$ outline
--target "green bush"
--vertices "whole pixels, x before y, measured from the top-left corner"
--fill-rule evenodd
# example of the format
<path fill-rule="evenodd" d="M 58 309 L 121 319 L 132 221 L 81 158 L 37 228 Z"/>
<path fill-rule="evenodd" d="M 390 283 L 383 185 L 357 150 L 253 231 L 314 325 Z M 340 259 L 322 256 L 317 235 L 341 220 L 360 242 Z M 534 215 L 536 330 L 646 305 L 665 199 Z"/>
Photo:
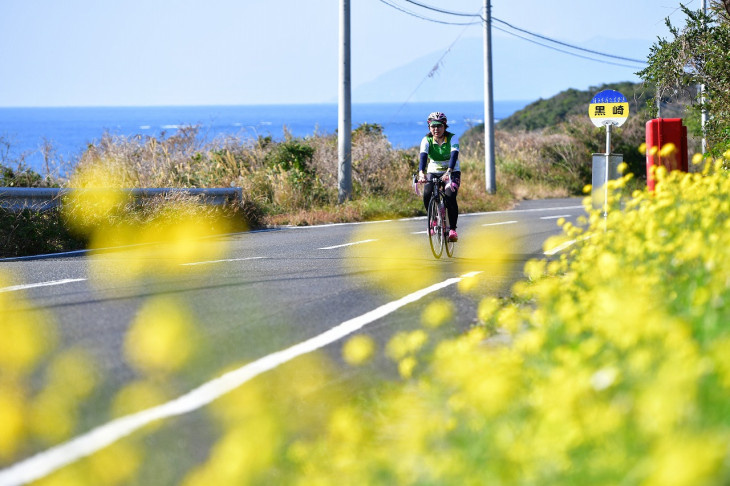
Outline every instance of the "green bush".
<path fill-rule="evenodd" d="M 87 243 L 86 239 L 73 233 L 65 223 L 58 209 L 40 212 L 32 209 L 26 209 L 16 212 L 0 209 L 0 257 L 12 257 L 43 254 L 72 250 L 83 249 Z"/>
<path fill-rule="evenodd" d="M 314 153 L 314 148 L 306 144 L 299 140 L 293 139 L 277 144 L 274 149 L 266 157 L 266 162 L 269 167 L 274 168 L 279 168 L 285 171 L 297 171 L 306 174 L 311 172 L 311 163 Z"/>

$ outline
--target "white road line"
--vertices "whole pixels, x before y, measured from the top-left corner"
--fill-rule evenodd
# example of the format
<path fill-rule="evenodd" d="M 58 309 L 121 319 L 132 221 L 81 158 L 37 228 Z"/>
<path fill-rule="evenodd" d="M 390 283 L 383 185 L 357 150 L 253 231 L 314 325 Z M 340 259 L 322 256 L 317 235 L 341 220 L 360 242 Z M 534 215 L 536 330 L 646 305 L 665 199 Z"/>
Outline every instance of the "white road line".
<path fill-rule="evenodd" d="M 556 215 L 552 216 L 547 216 L 541 217 L 538 219 L 545 220 L 555 219 L 564 218 L 568 218 L 573 216 L 571 215 Z"/>
<path fill-rule="evenodd" d="M 427 232 L 425 229 L 424 231 L 413 232 L 410 234 L 426 234 Z"/>
<path fill-rule="evenodd" d="M 225 374 L 194 389 L 186 394 L 161 405 L 157 406 L 113 420 L 67 442 L 58 445 L 0 471 L 0 486 L 19 485 L 40 479 L 62 467 L 94 453 L 154 421 L 172 417 L 199 409 L 257 376 L 275 368 L 302 355 L 315 351 L 361 329 L 365 326 L 409 304 L 417 301 L 430 294 L 457 283 L 464 279 L 477 275 L 482 272 L 472 272 L 458 277 L 454 277 L 410 294 L 398 300 L 383 305 L 367 313 L 344 322 L 321 334 L 283 350 L 273 353 Z"/>
<path fill-rule="evenodd" d="M 577 240 L 570 240 L 565 242 L 550 250 L 544 252 L 545 255 L 551 256 L 573 245 L 579 241 L 587 240 L 592 238 L 596 235 L 592 234 L 587 234 L 589 235 L 584 235 L 580 236 Z"/>
<path fill-rule="evenodd" d="M 581 205 L 569 206 L 515 210 L 492 211 L 488 212 L 468 213 L 460 214 L 460 217 L 468 217 L 490 215 L 500 214 L 521 213 L 555 211 L 561 211 L 573 209 L 586 209 Z M 306 226 L 283 226 L 280 228 L 291 229 L 311 229 L 331 227 L 341 226 L 375 224 L 402 221 L 423 220 L 427 216 L 418 216 L 409 218 L 401 218 L 394 220 L 387 220 L 343 223 L 334 223 Z"/>
<path fill-rule="evenodd" d="M 576 240 L 570 240 L 550 250 L 544 252 L 545 255 L 551 256 L 571 246 L 577 242 Z"/>
<path fill-rule="evenodd" d="M 556 211 L 560 211 L 572 209 L 586 209 L 581 205 L 579 206 L 567 206 L 561 207 L 539 208 L 516 210 L 493 211 L 489 212 L 469 213 L 463 214 L 458 217 L 482 216 L 487 215 L 503 214 L 522 213 L 535 212 Z"/>
<path fill-rule="evenodd" d="M 41 287 L 59 285 L 88 280 L 85 278 L 80 278 L 78 279 L 67 279 L 52 281 L 43 282 L 32 284 L 28 284 L 12 286 L 8 287 L 0 288 L 0 292 L 9 292 Z"/>
<path fill-rule="evenodd" d="M 207 261 L 195 262 L 180 264 L 182 266 L 192 266 L 210 264 L 221 263 L 225 262 L 246 261 L 251 260 L 264 259 L 268 257 L 248 257 L 246 258 L 238 258 L 226 259 Z"/>
<path fill-rule="evenodd" d="M 503 221 L 505 222 L 500 222 L 492 223 L 482 224 L 483 227 L 492 226 L 505 225 L 510 224 L 514 224 L 519 222 L 517 221 Z"/>
<path fill-rule="evenodd" d="M 364 240 L 345 244 L 332 246 L 328 247 L 318 248 L 321 250 L 327 250 L 334 249 L 351 246 L 365 243 L 377 241 L 377 239 L 367 239 L 369 240 Z"/>

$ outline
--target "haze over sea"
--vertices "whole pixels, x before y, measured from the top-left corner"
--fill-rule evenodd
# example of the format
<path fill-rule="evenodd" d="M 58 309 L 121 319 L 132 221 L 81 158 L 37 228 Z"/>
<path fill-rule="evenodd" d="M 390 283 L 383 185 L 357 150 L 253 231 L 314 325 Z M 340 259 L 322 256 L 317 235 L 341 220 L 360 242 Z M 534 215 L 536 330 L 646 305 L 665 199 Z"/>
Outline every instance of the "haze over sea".
<path fill-rule="evenodd" d="M 5 143 L 0 148 L 0 162 L 15 168 L 20 160 L 42 174 L 46 173 L 42 147 L 49 142 L 55 152 L 51 159 L 62 160 L 65 168 L 72 166 L 89 144 L 99 141 L 105 132 L 117 136 L 132 137 L 136 136 L 149 137 L 171 136 L 182 126 L 198 126 L 201 141 L 213 141 L 216 137 L 234 136 L 244 140 L 251 140 L 261 136 L 270 136 L 277 140 L 284 139 L 284 129 L 296 137 L 335 133 L 338 123 L 337 104 L 303 104 L 295 105 L 117 107 L 9 108 L 0 108 L 0 137 Z M 472 126 L 483 122 L 484 106 L 482 101 L 469 102 L 352 104 L 352 129 L 363 123 L 376 123 L 384 126 L 384 132 L 394 148 L 416 147 L 427 130 L 425 119 L 431 111 L 444 111 L 449 119 L 449 130 L 460 136 Z M 530 101 L 496 101 L 494 108 L 495 120 L 504 118 L 527 105 Z M 51 172 L 57 171 L 59 167 L 49 167 Z"/>

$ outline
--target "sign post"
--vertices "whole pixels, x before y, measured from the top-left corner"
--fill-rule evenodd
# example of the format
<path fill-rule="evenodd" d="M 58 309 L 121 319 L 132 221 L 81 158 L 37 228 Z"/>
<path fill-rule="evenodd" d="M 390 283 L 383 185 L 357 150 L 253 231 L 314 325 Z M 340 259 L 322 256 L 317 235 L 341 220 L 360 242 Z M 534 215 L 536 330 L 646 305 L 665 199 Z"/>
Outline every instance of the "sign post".
<path fill-rule="evenodd" d="M 619 127 L 625 123 L 629 114 L 629 106 L 628 101 L 624 95 L 617 91 L 611 90 L 603 90 L 594 96 L 589 105 L 589 116 L 595 127 L 606 127 L 606 149 L 604 154 L 593 154 L 592 199 L 594 209 L 603 208 L 605 218 L 608 208 L 608 181 L 619 178 L 618 167 L 623 161 L 622 154 L 611 154 L 611 139 L 612 129 L 615 125 Z"/>

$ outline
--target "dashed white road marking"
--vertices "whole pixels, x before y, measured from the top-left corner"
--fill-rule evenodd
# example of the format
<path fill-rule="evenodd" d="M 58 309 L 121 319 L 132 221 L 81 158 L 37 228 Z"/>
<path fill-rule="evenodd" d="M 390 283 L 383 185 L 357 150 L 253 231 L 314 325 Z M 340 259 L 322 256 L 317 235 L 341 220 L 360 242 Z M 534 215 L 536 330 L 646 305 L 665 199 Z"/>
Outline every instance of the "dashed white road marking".
<path fill-rule="evenodd" d="M 576 240 L 569 240 L 556 247 L 551 249 L 544 252 L 545 255 L 551 256 L 571 246 L 577 242 Z"/>
<path fill-rule="evenodd" d="M 539 212 L 564 210 L 575 209 L 584 209 L 584 206 L 580 205 L 578 206 L 568 206 L 556 207 L 538 208 L 515 210 L 491 211 L 487 212 L 471 213 L 460 215 L 460 217 L 468 217 L 501 214 L 526 213 L 533 212 Z"/>
<path fill-rule="evenodd" d="M 589 235 L 584 235 L 580 237 L 576 240 L 570 240 L 565 242 L 550 250 L 544 252 L 545 255 L 551 256 L 573 245 L 579 241 L 582 241 L 593 238 L 594 234 L 587 234 Z"/>
<path fill-rule="evenodd" d="M 512 221 L 508 221 L 498 222 L 492 223 L 482 224 L 483 227 L 492 226 L 505 225 L 510 224 L 514 224 L 519 222 L 514 220 Z"/>
<path fill-rule="evenodd" d="M 377 241 L 377 239 L 367 239 L 369 240 L 365 240 L 338 245 L 320 248 L 318 249 L 323 250 L 327 250 L 334 249 L 351 246 L 365 243 Z"/>
<path fill-rule="evenodd" d="M 252 257 L 240 258 L 224 259 L 207 261 L 193 262 L 181 264 L 181 266 L 191 266 L 211 264 L 227 262 L 244 261 L 260 259 L 264 259 L 268 257 Z"/>
<path fill-rule="evenodd" d="M 98 427 L 82 435 L 37 454 L 0 471 L 0 486 L 11 486 L 23 484 L 40 479 L 62 467 L 94 453 L 154 421 L 181 415 L 199 409 L 257 376 L 275 368 L 297 357 L 317 350 L 359 330 L 365 326 L 409 304 L 417 301 L 432 293 L 477 275 L 482 272 L 472 272 L 458 277 L 454 277 L 407 295 L 400 299 L 383 305 L 367 313 L 344 322 L 323 333 L 285 349 L 268 355 L 206 383 L 179 397 L 161 405 L 119 418 Z"/>
<path fill-rule="evenodd" d="M 64 279 L 60 280 L 43 282 L 32 284 L 26 284 L 6 287 L 0 288 L 0 292 L 9 292 L 41 287 L 60 285 L 87 280 L 86 278 L 79 278 L 75 279 Z"/>
<path fill-rule="evenodd" d="M 568 218 L 573 216 L 571 215 L 554 215 L 552 216 L 548 216 L 540 217 L 541 220 L 546 220 L 564 218 Z"/>

